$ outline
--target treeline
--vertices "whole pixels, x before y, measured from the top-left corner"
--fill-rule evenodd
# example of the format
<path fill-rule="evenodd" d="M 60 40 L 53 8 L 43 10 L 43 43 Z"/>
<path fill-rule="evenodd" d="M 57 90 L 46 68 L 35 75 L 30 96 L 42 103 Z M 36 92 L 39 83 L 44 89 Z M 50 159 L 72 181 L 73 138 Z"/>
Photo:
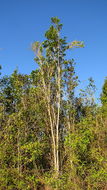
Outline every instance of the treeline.
<path fill-rule="evenodd" d="M 16 69 L 12 75 L 1 77 L 0 82 L 0 190 L 48 190 L 52 189 L 63 190 L 107 190 L 107 81 L 106 79 L 102 89 L 101 99 L 102 105 L 98 106 L 95 102 L 94 98 L 95 88 L 94 82 L 92 78 L 89 79 L 89 83 L 85 89 L 86 90 L 81 90 L 78 96 L 75 95 L 75 90 L 79 83 L 78 77 L 75 72 L 75 63 L 73 59 L 67 61 L 66 51 L 73 48 L 84 47 L 83 42 L 78 41 L 74 41 L 71 43 L 67 43 L 65 38 L 61 38 L 60 34 L 62 25 L 57 17 L 51 19 L 52 23 L 49 29 L 45 34 L 45 40 L 42 42 L 34 42 L 32 48 L 35 53 L 35 60 L 38 65 L 38 69 L 32 71 L 30 75 L 20 74 Z"/>

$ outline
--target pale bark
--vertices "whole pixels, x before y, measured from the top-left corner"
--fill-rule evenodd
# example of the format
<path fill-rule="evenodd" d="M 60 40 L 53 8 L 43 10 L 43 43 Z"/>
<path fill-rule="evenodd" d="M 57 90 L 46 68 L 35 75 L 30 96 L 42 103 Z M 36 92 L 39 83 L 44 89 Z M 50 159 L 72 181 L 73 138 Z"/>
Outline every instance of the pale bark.
<path fill-rule="evenodd" d="M 56 132 L 56 147 L 57 151 L 56 149 L 57 162 L 56 164 L 57 176 L 59 173 L 59 123 L 60 109 L 60 92 L 61 94 L 60 90 L 61 86 L 60 81 L 61 83 L 60 73 L 60 69 L 59 54 L 59 40 L 58 43 L 58 59 L 57 70 L 58 74 L 57 79 L 57 88 L 58 86 L 57 93 L 57 117 Z"/>
<path fill-rule="evenodd" d="M 50 98 L 51 92 L 50 85 L 50 81 L 48 81 L 49 83 L 48 85 L 46 84 L 45 79 L 45 74 L 47 74 L 49 79 L 49 76 L 51 76 L 53 71 L 49 70 L 47 70 L 47 73 L 44 73 L 44 71 L 42 67 L 42 63 L 43 65 L 41 58 L 41 54 L 39 50 L 37 55 L 39 59 L 40 63 L 41 78 L 43 87 L 44 96 L 46 104 L 48 116 L 49 116 L 49 120 L 51 133 L 52 139 L 52 149 L 53 153 L 54 169 L 56 174 L 58 175 L 59 173 L 59 125 L 60 107 L 60 102 L 61 84 L 61 71 L 59 57 L 59 38 L 58 40 L 58 54 L 57 60 L 53 58 L 57 65 L 56 77 L 55 77 L 57 89 L 56 90 L 56 97 L 57 111 L 54 104 L 52 105 L 51 106 Z"/>
<path fill-rule="evenodd" d="M 57 161 L 56 156 L 56 145 L 55 141 L 54 126 L 52 120 L 51 112 L 50 101 L 50 86 L 49 84 L 49 88 L 47 88 L 45 82 L 44 78 L 44 74 L 42 69 L 41 67 L 42 81 L 44 90 L 46 103 L 47 103 L 47 110 L 49 118 L 50 125 L 52 138 L 53 145 L 52 143 L 53 154 L 54 160 L 53 158 L 54 162 L 54 170 L 56 170 L 56 165 Z M 42 66 L 42 63 L 41 64 Z"/>

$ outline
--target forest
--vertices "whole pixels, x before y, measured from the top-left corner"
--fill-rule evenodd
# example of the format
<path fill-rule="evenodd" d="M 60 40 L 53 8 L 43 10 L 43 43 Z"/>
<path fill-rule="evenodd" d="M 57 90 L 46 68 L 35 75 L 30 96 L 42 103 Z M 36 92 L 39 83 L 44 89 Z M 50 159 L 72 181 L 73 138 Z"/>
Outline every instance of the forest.
<path fill-rule="evenodd" d="M 80 82 L 75 70 L 75 62 L 73 58 L 67 60 L 67 51 L 77 48 L 83 48 L 85 44 L 81 41 L 74 41 L 69 43 L 66 41 L 66 37 L 61 38 L 61 33 L 62 25 L 57 17 L 52 17 L 50 28 L 45 33 L 43 42 L 36 41 L 32 45 L 32 49 L 34 53 L 34 60 L 38 67 L 29 74 L 22 74 L 16 69 L 10 76 L 1 76 L 0 79 L 0 190 L 107 190 L 107 80 L 106 78 L 102 87 L 102 92 L 99 98 L 102 103 L 96 103 L 95 98 L 96 87 L 92 76 L 88 80 L 88 85 L 77 94 L 76 91 Z M 2 65 L 1 67 L 1 74 L 2 72 Z"/>

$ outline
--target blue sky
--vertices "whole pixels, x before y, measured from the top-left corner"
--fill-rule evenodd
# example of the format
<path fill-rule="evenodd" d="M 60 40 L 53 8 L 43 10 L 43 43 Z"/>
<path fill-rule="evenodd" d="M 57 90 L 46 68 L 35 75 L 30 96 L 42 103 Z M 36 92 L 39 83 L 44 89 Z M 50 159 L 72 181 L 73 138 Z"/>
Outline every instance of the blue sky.
<path fill-rule="evenodd" d="M 97 94 L 100 94 L 101 90 L 104 80 L 107 75 L 107 0 L 0 0 L 0 63 L 2 66 L 2 75 L 10 75 L 17 67 L 21 73 L 29 73 L 37 67 L 34 61 L 34 55 L 31 50 L 31 46 L 32 42 L 36 41 L 40 41 L 44 40 L 44 33 L 50 25 L 50 18 L 54 16 L 58 16 L 63 24 L 62 36 L 67 36 L 68 43 L 74 40 L 82 40 L 85 44 L 85 48 L 81 49 L 76 49 L 72 50 L 69 54 L 69 58 L 74 58 L 77 64 L 76 69 L 78 75 L 83 84 L 91 75 L 95 81 L 98 90 Z"/>

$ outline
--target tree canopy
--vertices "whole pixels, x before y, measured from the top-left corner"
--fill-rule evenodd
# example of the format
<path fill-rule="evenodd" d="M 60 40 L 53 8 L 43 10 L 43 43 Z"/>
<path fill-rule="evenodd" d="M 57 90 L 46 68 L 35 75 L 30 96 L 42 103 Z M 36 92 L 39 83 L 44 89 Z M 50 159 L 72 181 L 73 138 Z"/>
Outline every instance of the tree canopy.
<path fill-rule="evenodd" d="M 101 96 L 102 106 L 97 105 L 94 99 L 95 87 L 94 81 L 91 77 L 86 88 L 81 90 L 79 96 L 74 91 L 79 84 L 79 80 L 75 70 L 75 62 L 73 58 L 67 60 L 66 52 L 70 49 L 84 47 L 84 43 L 80 41 L 67 42 L 65 37 L 61 38 L 61 33 L 62 25 L 57 17 L 53 17 L 51 20 L 51 27 L 44 33 L 45 40 L 42 42 L 37 41 L 32 44 L 32 49 L 36 55 L 34 59 L 38 65 L 37 69 L 32 71 L 29 75 L 19 73 L 17 69 L 9 76 L 4 76 L 0 78 L 0 189 L 3 190 L 66 190 L 107 190 L 107 130 L 106 126 L 107 122 L 107 114 L 106 110 L 107 106 L 107 79 L 104 83 Z"/>

